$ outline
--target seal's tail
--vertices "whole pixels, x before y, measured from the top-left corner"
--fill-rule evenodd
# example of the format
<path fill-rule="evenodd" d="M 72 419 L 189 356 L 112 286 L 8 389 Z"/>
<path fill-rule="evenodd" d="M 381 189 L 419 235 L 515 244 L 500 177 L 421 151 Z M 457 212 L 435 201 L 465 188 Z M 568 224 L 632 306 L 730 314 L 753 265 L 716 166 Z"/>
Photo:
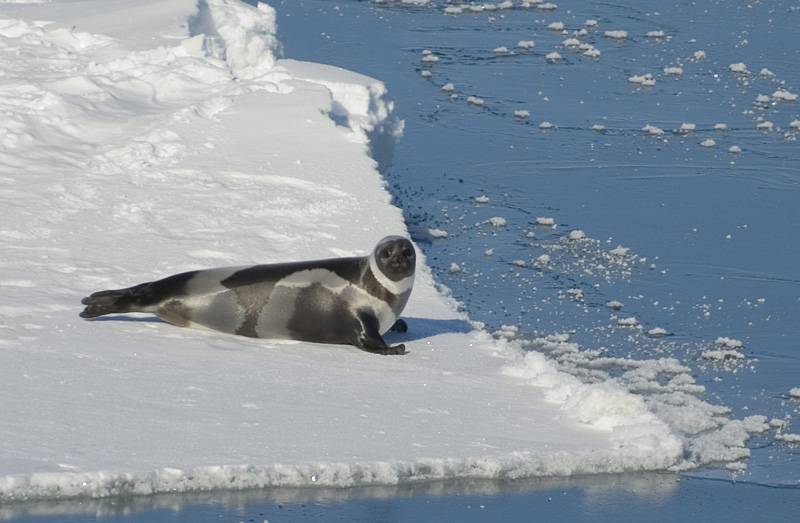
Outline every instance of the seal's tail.
<path fill-rule="evenodd" d="M 87 307 L 78 315 L 84 318 L 93 318 L 104 315 L 118 313 L 137 312 L 142 311 L 140 307 L 142 295 L 146 293 L 146 288 L 150 284 L 147 283 L 124 289 L 114 290 L 107 290 L 96 292 L 82 299 L 81 303 Z"/>

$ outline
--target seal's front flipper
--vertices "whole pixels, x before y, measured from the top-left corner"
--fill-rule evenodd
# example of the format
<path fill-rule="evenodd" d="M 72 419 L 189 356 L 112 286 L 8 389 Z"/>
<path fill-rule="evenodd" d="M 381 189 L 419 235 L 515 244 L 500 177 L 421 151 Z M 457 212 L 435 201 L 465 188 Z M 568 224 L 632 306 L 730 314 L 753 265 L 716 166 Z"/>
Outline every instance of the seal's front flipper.
<path fill-rule="evenodd" d="M 398 319 L 390 329 L 391 332 L 406 333 L 408 330 L 408 326 L 406 322 L 402 319 Z"/>
<path fill-rule="evenodd" d="M 379 333 L 379 322 L 372 312 L 362 310 L 358 312 L 357 316 L 362 326 L 362 331 L 358 333 L 354 345 L 366 351 L 378 354 L 387 355 L 398 355 L 407 354 L 404 344 L 392 346 L 387 345 L 385 341 Z"/>

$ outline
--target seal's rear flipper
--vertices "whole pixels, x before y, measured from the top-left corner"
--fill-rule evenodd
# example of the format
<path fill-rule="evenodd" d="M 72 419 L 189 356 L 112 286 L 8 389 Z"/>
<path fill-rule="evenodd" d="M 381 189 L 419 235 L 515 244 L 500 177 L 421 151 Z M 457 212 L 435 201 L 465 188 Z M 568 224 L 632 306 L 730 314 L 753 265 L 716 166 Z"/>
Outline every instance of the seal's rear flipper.
<path fill-rule="evenodd" d="M 78 315 L 84 318 L 93 318 L 108 314 L 134 312 L 138 312 L 142 309 L 138 307 L 140 299 L 142 285 L 138 285 L 130 288 L 115 290 L 108 290 L 96 292 L 82 299 L 81 303 L 87 307 Z"/>

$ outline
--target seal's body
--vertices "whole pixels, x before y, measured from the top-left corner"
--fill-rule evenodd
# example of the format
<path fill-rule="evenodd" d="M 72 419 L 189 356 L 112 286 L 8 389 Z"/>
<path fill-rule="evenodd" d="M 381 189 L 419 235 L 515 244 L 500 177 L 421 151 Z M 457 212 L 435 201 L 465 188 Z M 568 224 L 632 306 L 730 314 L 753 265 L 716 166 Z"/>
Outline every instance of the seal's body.
<path fill-rule="evenodd" d="M 405 330 L 405 323 L 398 319 L 410 296 L 415 273 L 415 252 L 410 240 L 392 235 L 381 240 L 369 256 L 192 271 L 123 289 L 96 292 L 81 301 L 86 307 L 80 315 L 86 319 L 108 314 L 138 312 L 153 313 L 168 322 L 180 326 L 200 326 L 224 332 L 259 338 L 279 338 L 324 343 L 351 344 L 368 351 L 386 354 L 404 354 L 404 346 L 389 347 L 381 336 L 390 329 Z"/>

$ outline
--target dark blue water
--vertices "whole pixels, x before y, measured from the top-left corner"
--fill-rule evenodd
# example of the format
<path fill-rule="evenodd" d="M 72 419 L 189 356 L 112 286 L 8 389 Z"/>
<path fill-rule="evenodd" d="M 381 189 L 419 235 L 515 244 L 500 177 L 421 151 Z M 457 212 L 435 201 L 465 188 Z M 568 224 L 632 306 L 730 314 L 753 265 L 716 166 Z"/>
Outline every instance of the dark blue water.
<path fill-rule="evenodd" d="M 789 122 L 800 117 L 798 102 L 755 104 L 756 96 L 782 89 L 800 93 L 800 9 L 795 2 L 564 2 L 552 13 L 523 9 L 447 17 L 441 14 L 442 1 L 426 8 L 379 6 L 371 2 L 323 0 L 275 1 L 286 57 L 338 65 L 384 80 L 407 127 L 385 174 L 393 194 L 438 278 L 463 302 L 473 319 L 484 321 L 491 330 L 503 324 L 517 324 L 526 337 L 565 331 L 586 348 L 605 350 L 608 355 L 641 358 L 673 356 L 692 367 L 711 400 L 729 406 L 736 417 L 758 413 L 792 422 L 800 413 L 800 403 L 787 397 L 790 388 L 800 386 L 800 144 Z M 504 483 L 456 484 L 331 491 L 275 491 L 8 507 L 6 516 L 62 514 L 52 520 L 88 521 L 100 517 L 130 521 L 303 521 L 320 519 L 350 521 L 486 521 L 533 518 L 608 521 L 622 518 L 679 521 L 691 518 L 786 521 L 800 508 L 800 451 L 774 440 L 771 434 L 752 439 L 748 472 L 737 476 L 713 467 L 683 475 L 659 474 Z M 598 61 L 562 47 L 564 36 L 546 28 L 551 21 L 562 21 L 571 34 L 589 18 L 599 20 L 599 27 L 582 38 L 602 51 Z M 720 366 L 701 357 L 720 335 L 743 340 L 746 360 L 737 365 Z M 619 329 L 607 301 L 623 301 L 622 317 L 635 316 L 644 329 Z M 646 73 L 656 77 L 656 86 L 644 89 L 627 81 L 629 76 Z M 435 52 L 441 60 L 429 67 L 419 61 L 423 48 Z M 601 36 L 604 30 L 628 30 L 629 38 L 621 42 Z M 583 229 L 590 240 L 574 243 L 565 239 L 572 229 Z M 752 75 L 735 75 L 727 66 L 744 61 Z M 534 50 L 522 52 L 513 48 L 519 40 L 535 40 Z M 775 122 L 772 133 L 756 130 L 758 118 Z M 663 75 L 664 66 L 683 66 L 679 79 Z M 665 130 L 659 138 L 641 132 L 646 123 Z M 448 230 L 448 239 L 431 240 L 429 228 Z M 544 56 L 555 49 L 563 56 L 561 63 L 548 64 Z M 655 340 L 645 332 L 662 326 L 670 335 Z M 623 259 L 608 254 L 618 244 L 631 249 Z M 695 133 L 673 132 L 684 122 L 697 124 Z M 536 225 L 536 217 L 553 217 L 556 228 Z M 450 81 L 455 85 L 455 100 L 439 88 Z M 492 49 L 506 45 L 514 54 L 497 57 Z M 484 99 L 483 108 L 466 104 L 469 95 Z M 507 220 L 502 228 L 486 223 L 492 216 Z M 663 30 L 668 38 L 647 38 L 647 31 Z M 546 267 L 533 263 L 543 253 L 551 257 Z M 519 108 L 531 112 L 527 120 L 513 118 Z M 689 60 L 698 49 L 706 52 L 705 60 Z M 540 121 L 553 122 L 554 130 L 539 130 Z M 698 144 L 710 137 L 717 145 L 707 148 Z M 487 204 L 474 203 L 479 194 L 490 198 Z M 743 149 L 740 155 L 727 152 L 733 144 Z M 713 130 L 715 123 L 726 123 L 727 131 Z M 775 77 L 757 75 L 766 66 Z"/>

